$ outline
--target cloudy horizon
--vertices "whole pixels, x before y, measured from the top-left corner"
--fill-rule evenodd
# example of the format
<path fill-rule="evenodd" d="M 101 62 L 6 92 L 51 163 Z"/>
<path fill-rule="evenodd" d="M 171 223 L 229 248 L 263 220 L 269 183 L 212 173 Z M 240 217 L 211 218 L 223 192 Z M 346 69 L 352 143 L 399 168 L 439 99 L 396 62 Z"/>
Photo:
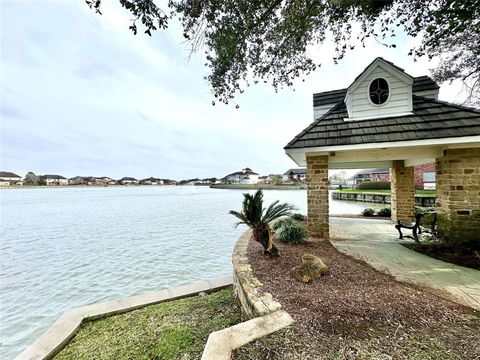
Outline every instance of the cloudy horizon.
<path fill-rule="evenodd" d="M 77 175 L 143 178 L 153 177 L 177 179 L 220 177 L 248 166 L 260 174 L 281 173 L 298 166 L 284 153 L 283 147 L 298 133 L 313 121 L 312 93 L 344 88 L 376 57 L 381 56 L 401 67 L 412 76 L 428 75 L 435 64 L 422 59 L 416 62 L 406 55 L 413 42 L 400 34 L 401 40 L 396 49 L 389 49 L 373 40 L 351 52 L 337 66 L 332 63 L 332 46 L 328 44 L 312 51 L 323 63 L 322 67 L 302 81 L 295 82 L 294 88 L 281 90 L 277 94 L 270 85 L 261 84 L 250 87 L 234 101 L 241 106 L 219 104 L 212 106 L 212 97 L 209 86 L 203 78 L 207 71 L 200 53 L 188 58 L 189 53 L 177 24 L 173 23 L 168 31 L 156 31 L 151 38 L 140 33 L 135 37 L 129 29 L 129 16 L 117 1 L 102 3 L 102 15 L 97 15 L 81 1 L 1 1 L 1 170 L 14 172 L 23 177 L 29 170 L 39 174 L 59 174 L 69 178 Z M 462 102 L 460 84 L 442 84 L 440 100 Z"/>

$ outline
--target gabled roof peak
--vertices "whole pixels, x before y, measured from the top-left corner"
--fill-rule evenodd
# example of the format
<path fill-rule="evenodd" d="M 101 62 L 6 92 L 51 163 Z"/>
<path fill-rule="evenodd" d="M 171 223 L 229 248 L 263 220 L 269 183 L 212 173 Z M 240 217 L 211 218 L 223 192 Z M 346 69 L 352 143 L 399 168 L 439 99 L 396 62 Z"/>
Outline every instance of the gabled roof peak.
<path fill-rule="evenodd" d="M 389 61 L 388 61 L 381 57 L 377 57 L 357 76 L 350 86 L 348 86 L 347 91 L 352 91 L 361 83 L 363 79 L 367 77 L 376 67 L 381 66 L 385 68 L 385 69 L 398 77 L 402 78 L 406 81 L 412 83 L 414 78 L 410 75 L 404 71 L 404 69 L 400 67 Z"/>

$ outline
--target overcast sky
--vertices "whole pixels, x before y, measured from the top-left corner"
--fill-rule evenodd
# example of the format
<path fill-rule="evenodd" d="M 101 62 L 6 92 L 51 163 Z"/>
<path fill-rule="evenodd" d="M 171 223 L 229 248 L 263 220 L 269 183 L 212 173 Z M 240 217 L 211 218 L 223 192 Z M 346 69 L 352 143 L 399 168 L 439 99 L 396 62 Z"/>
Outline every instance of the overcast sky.
<path fill-rule="evenodd" d="M 48 1 L 0 0 L 1 12 L 1 170 L 15 172 L 23 177 L 29 170 L 39 174 L 84 175 L 145 178 L 151 176 L 173 179 L 219 177 L 247 166 L 262 174 L 281 173 L 296 165 L 285 154 L 283 148 L 295 135 L 313 121 L 312 93 L 347 87 L 360 72 L 378 55 L 392 61 L 413 76 L 426 75 L 435 64 L 424 60 L 416 62 L 406 55 L 413 42 L 398 34 L 403 41 L 396 49 L 388 49 L 372 40 L 365 49 L 358 48 L 337 65 L 332 64 L 332 46 L 328 45 L 312 50 L 316 57 L 323 60 L 323 66 L 304 81 L 295 83 L 295 91 L 288 89 L 276 93 L 267 85 L 253 86 L 236 99 L 239 109 L 231 105 L 211 105 L 212 98 L 208 84 L 202 79 L 206 72 L 201 55 L 196 55 L 188 61 L 188 50 L 175 23 L 168 31 L 156 31 L 151 38 L 140 33 L 135 37 L 128 29 L 129 17 L 116 0 L 103 0 L 102 16 L 96 15 L 81 0 Z M 461 101 L 460 86 L 443 84 L 439 98 L 449 101 Z"/>

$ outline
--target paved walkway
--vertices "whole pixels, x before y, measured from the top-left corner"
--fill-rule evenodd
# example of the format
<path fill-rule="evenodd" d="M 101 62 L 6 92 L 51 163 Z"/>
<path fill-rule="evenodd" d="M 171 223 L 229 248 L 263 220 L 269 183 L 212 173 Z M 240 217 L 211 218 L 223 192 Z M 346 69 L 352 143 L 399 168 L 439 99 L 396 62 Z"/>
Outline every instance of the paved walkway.
<path fill-rule="evenodd" d="M 332 243 L 337 249 L 349 255 L 365 261 L 377 269 L 389 273 L 399 280 L 426 286 L 436 289 L 443 290 L 454 296 L 458 302 L 480 311 L 480 271 L 459 266 L 435 259 L 413 251 L 402 246 L 398 242 L 398 233 L 392 221 L 384 220 L 353 218 L 344 218 L 330 217 L 330 235 Z"/>

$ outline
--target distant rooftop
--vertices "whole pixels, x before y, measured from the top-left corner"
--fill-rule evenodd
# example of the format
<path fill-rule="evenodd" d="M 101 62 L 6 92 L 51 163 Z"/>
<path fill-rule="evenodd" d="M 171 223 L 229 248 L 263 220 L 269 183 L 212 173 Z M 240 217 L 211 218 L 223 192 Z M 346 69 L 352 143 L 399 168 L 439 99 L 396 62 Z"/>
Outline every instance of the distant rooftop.
<path fill-rule="evenodd" d="M 306 174 L 306 168 L 297 168 L 293 169 L 290 169 L 286 171 L 283 175 L 284 175 L 288 176 L 291 172 L 292 173 L 295 175 L 299 175 Z"/>
<path fill-rule="evenodd" d="M 10 172 L 0 171 L 0 178 L 9 178 L 13 177 L 22 178 L 14 173 Z"/>
<path fill-rule="evenodd" d="M 41 178 L 44 179 L 54 179 L 58 180 L 62 179 L 66 179 L 66 178 L 60 175 L 42 175 Z"/>
<path fill-rule="evenodd" d="M 254 172 L 249 168 L 248 167 L 240 171 L 239 171 L 229 174 L 224 177 L 225 178 L 232 176 L 251 175 L 259 175 L 258 173 Z"/>

